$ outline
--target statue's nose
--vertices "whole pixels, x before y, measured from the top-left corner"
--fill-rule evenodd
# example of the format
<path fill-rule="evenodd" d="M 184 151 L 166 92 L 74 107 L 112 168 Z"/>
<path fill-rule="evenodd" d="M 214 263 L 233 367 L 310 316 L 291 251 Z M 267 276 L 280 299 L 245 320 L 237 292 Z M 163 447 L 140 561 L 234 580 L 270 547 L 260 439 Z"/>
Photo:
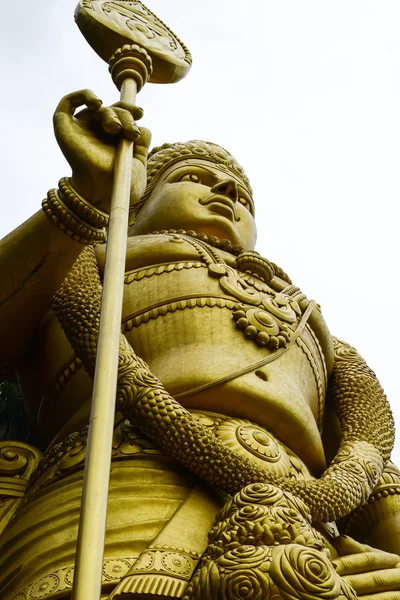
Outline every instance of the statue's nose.
<path fill-rule="evenodd" d="M 211 192 L 217 194 L 225 195 L 226 196 L 235 202 L 237 201 L 238 197 L 238 189 L 236 181 L 232 179 L 226 179 L 226 180 L 219 182 L 211 188 Z"/>

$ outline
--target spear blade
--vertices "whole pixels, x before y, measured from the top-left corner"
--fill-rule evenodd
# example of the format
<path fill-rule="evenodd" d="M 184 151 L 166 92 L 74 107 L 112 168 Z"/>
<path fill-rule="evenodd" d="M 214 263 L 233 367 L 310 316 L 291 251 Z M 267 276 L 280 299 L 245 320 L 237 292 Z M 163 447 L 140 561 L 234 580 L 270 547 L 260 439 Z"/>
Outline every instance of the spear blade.
<path fill-rule="evenodd" d="M 77 25 L 88 42 L 100 57 L 108 63 L 115 50 L 127 44 L 137 44 L 146 50 L 152 59 L 153 71 L 149 79 L 150 83 L 175 83 L 187 75 L 192 63 L 192 58 L 188 49 L 178 37 L 153 13 L 138 0 L 81 0 L 75 11 L 75 18 Z"/>

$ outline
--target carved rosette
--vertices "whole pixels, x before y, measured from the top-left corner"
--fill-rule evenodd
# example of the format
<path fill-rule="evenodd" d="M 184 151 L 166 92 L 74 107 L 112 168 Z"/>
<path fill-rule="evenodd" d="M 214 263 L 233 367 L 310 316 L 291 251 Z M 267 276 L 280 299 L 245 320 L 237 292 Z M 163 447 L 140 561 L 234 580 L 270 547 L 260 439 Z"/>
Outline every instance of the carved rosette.
<path fill-rule="evenodd" d="M 243 419 L 222 417 L 218 425 L 214 428 L 214 432 L 221 441 L 227 446 L 245 458 L 266 469 L 271 473 L 294 479 L 311 479 L 311 476 L 306 467 L 290 450 L 265 429 L 249 421 Z"/>
<path fill-rule="evenodd" d="M 238 302 L 235 306 L 233 317 L 237 328 L 242 331 L 246 339 L 252 340 L 258 345 L 273 350 L 286 347 L 290 339 L 291 333 L 296 327 L 297 322 L 302 313 L 298 302 L 293 298 L 281 292 L 277 292 L 265 285 L 261 291 L 250 285 L 246 281 L 237 271 L 221 262 L 220 264 L 210 264 L 208 268 L 210 276 L 217 278 L 224 293 L 234 297 Z"/>
<path fill-rule="evenodd" d="M 72 590 L 74 577 L 74 565 L 69 565 L 39 578 L 30 584 L 10 600 L 53 600 L 56 598 L 70 598 Z M 107 559 L 103 560 L 102 576 L 102 584 L 106 590 L 112 585 L 117 584 L 119 580 L 127 574 L 135 562 L 137 557 L 127 557 L 116 559 Z"/>
<path fill-rule="evenodd" d="M 119 584 L 110 595 L 109 600 L 113 600 L 120 597 L 141 598 L 142 594 L 166 597 L 171 598 L 181 598 L 187 586 L 200 559 L 200 555 L 180 547 L 158 546 L 152 546 L 142 553 L 129 572 L 127 577 L 121 580 Z"/>
<path fill-rule="evenodd" d="M 271 563 L 269 574 L 281 597 L 285 600 L 296 598 L 303 600 L 312 600 L 316 598 L 333 600 L 339 598 L 341 594 L 341 580 L 329 559 L 323 554 L 311 548 L 306 548 L 297 544 L 289 544 L 275 553 L 274 558 Z"/>
<path fill-rule="evenodd" d="M 311 517 L 305 504 L 301 500 L 274 486 L 260 483 L 248 486 L 235 495 L 222 509 L 209 536 L 209 545 L 206 553 L 185 593 L 184 600 L 264 600 L 268 599 L 275 600 L 356 600 L 356 594 L 341 578 L 336 572 L 323 538 L 311 525 Z"/>

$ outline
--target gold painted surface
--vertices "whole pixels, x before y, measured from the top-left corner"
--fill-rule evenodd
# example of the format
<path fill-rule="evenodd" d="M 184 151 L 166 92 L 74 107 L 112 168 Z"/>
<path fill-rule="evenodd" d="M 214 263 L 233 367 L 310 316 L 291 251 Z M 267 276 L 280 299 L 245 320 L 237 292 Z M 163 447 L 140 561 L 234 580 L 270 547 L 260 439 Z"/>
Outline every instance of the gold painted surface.
<path fill-rule="evenodd" d="M 158 265 L 157 254 L 162 255 L 170 246 L 177 256 L 185 257 L 191 246 L 187 243 L 177 244 L 171 236 L 153 236 L 158 245 L 152 244 L 148 250 L 146 236 L 142 236 L 129 246 L 127 260 L 129 265 L 131 248 L 140 255 L 142 262 L 155 261 L 155 266 L 136 270 L 129 270 L 126 276 L 123 312 L 123 325 L 128 339 L 139 356 L 143 357 L 171 394 L 188 393 L 182 401 L 185 406 L 220 412 L 258 421 L 285 442 L 318 472 L 324 469 L 324 458 L 318 428 L 322 412 L 321 395 L 326 389 L 325 360 L 321 350 L 316 344 L 309 327 L 303 330 L 301 338 L 313 354 L 313 360 L 297 345 L 293 346 L 280 358 L 262 369 L 235 379 L 225 385 L 227 389 L 226 394 L 220 394 L 220 387 L 212 388 L 205 393 L 190 394 L 190 390 L 231 373 L 241 365 L 252 365 L 272 353 L 247 338 L 233 325 L 233 314 L 239 298 L 222 290 L 218 280 L 210 276 L 204 261 L 181 261 Z M 58 357 L 50 353 L 49 358 L 54 359 L 54 368 L 48 369 L 44 357 L 59 338 L 61 347 L 65 339 L 54 317 L 48 316 L 42 338 L 44 351 L 35 355 L 33 363 L 22 376 L 27 395 L 39 398 L 41 381 L 45 380 L 51 392 L 40 399 L 39 427 L 42 421 L 47 434 L 52 432 L 51 423 L 55 425 L 53 433 L 79 408 L 78 403 L 86 401 L 90 380 L 81 368 L 68 379 L 65 375 L 64 361 L 57 367 Z M 63 387 L 58 393 L 51 384 L 52 373 L 61 373 Z M 307 437 L 291 439 L 289 422 Z M 70 347 L 65 347 L 71 358 L 66 363 L 67 370 L 74 364 Z M 74 399 L 73 405 L 67 401 L 68 396 Z M 213 353 L 208 350 L 212 339 Z M 215 353 L 221 358 L 215 361 Z M 176 292 L 179 288 L 179 300 Z"/>
<path fill-rule="evenodd" d="M 142 359 L 134 351 L 125 336 L 121 334 L 120 341 L 117 395 L 117 407 L 130 422 L 134 423 L 161 448 L 197 475 L 226 492 L 231 493 L 250 483 L 262 480 L 272 482 L 294 493 L 306 502 L 315 521 L 321 522 L 344 517 L 366 501 L 382 472 L 393 445 L 392 416 L 382 389 L 374 374 L 353 347 L 334 338 L 335 362 L 332 377 L 336 408 L 343 434 L 336 456 L 319 481 L 293 482 L 262 470 L 245 461 L 234 451 L 229 451 L 179 403 L 182 393 L 172 397 Z M 53 300 L 53 307 L 72 345 L 90 373 L 94 367 L 96 356 L 96 342 L 99 331 L 99 311 L 102 289 L 93 250 L 89 248 L 83 252 Z M 291 329 L 285 346 L 280 348 L 274 342 L 274 351 L 263 359 L 257 366 L 278 362 L 294 345 L 315 307 L 314 303 L 303 300 L 300 319 Z M 221 257 L 201 243 L 212 277 L 226 277 L 231 286 L 233 269 L 221 262 Z M 275 318 L 283 319 L 280 313 L 287 314 L 289 301 L 282 292 L 275 297 L 270 309 Z M 247 301 L 259 306 L 260 298 L 251 293 L 236 273 L 234 280 L 240 292 L 232 291 L 232 295 L 249 296 Z M 203 391 L 232 380 L 254 369 L 256 365 L 251 365 L 219 380 L 197 388 Z M 81 302 L 77 305 L 71 292 L 74 288 L 83 291 Z M 267 333 L 263 347 L 268 347 L 274 336 Z M 211 470 L 208 464 L 215 464 L 216 468 Z M 92 318 L 88 327 L 88 314 Z"/>
<path fill-rule="evenodd" d="M 252 193 L 246 174 L 231 155 L 217 145 L 200 141 L 165 145 L 153 151 L 144 169 L 151 135 L 131 121 L 142 114 L 135 106 L 104 108 L 92 92 L 86 90 L 65 96 L 55 112 L 56 137 L 72 169 L 72 179 L 60 181 L 60 190 L 51 192 L 43 209 L 1 243 L 14 277 L 5 278 L 0 324 L 10 346 L 0 352 L 5 367 L 16 361 L 30 416 L 49 447 L 37 468 L 38 454 L 4 455 L 7 473 L 1 472 L 0 597 L 10 600 L 71 598 L 93 373 L 95 361 L 105 248 L 82 248 L 92 234 L 99 239 L 109 211 L 116 147 L 136 139 L 132 165 L 130 232 L 127 249 L 118 378 L 118 421 L 114 432 L 101 588 L 101 598 L 181 598 L 193 600 L 252 598 L 296 599 L 381 600 L 400 592 L 399 472 L 388 461 L 393 441 L 391 414 L 376 377 L 353 347 L 332 337 L 317 305 L 308 299 L 278 266 L 254 253 L 256 234 Z M 82 0 L 79 18 L 110 21 L 118 28 L 129 28 L 130 16 L 152 18 L 140 2 Z M 153 60 L 168 43 L 175 46 L 159 73 L 166 81 L 177 80 L 190 63 L 187 51 L 171 32 L 160 40 L 157 20 L 153 29 L 139 28 L 137 35 L 149 38 Z M 345 518 L 339 525 L 359 541 L 339 535 L 332 519 Z M 321 432 L 325 422 L 324 438 L 330 458 L 327 470 Z M 15 303 L 6 303 L 18 291 L 22 317 Z M 327 430 L 335 411 L 340 426 Z M 99 54 L 115 46 L 112 36 Z M 117 86 L 121 72 L 118 67 L 113 75 Z M 75 108 L 84 105 L 88 108 L 76 116 Z M 89 40 L 98 51 L 98 37 Z M 141 69 L 134 84 L 141 87 Z"/>
<path fill-rule="evenodd" d="M 1 568 L 0 591 L 1 597 L 10 598 L 22 593 L 24 598 L 53 597 L 58 591 L 71 590 L 83 471 L 86 449 L 87 431 L 74 434 L 45 454 L 30 487 L 23 506 L 2 536 L 0 544 L 0 560 Z M 127 571 L 126 564 L 132 565 L 134 560 L 145 550 L 186 499 L 194 485 L 193 480 L 185 473 L 180 471 L 147 440 L 127 424 L 122 423 L 115 429 L 109 496 L 104 571 L 105 584 L 118 579 Z M 219 504 L 211 494 L 207 500 L 207 491 L 200 491 L 208 508 L 205 528 L 199 520 L 194 536 L 200 536 L 205 548 L 208 530 L 213 519 L 212 506 L 217 512 Z M 50 582 L 57 582 L 55 589 Z M 47 581 L 48 586 L 40 592 Z"/>
<path fill-rule="evenodd" d="M 154 70 L 150 81 L 154 83 L 170 83 L 178 81 L 184 77 L 190 68 L 192 60 L 190 52 L 172 31 L 153 13 L 139 1 L 81 0 L 76 8 L 75 17 L 78 26 L 88 42 L 99 55 L 108 63 L 115 49 L 125 45 L 134 43 L 146 49 L 153 58 Z"/>
<path fill-rule="evenodd" d="M 356 510 L 341 523 L 341 530 L 345 533 L 372 546 L 378 546 L 389 552 L 398 553 L 398 541 L 400 537 L 400 521 L 397 517 L 400 511 L 400 471 L 393 463 L 389 462 L 382 474 L 367 503 Z"/>
<path fill-rule="evenodd" d="M 37 468 L 42 455 L 41 451 L 30 445 L 20 442 L 1 441 L 0 444 L 0 535 L 21 506 L 28 487 L 30 478 Z"/>
<path fill-rule="evenodd" d="M 159 574 L 163 571 L 173 584 L 174 568 L 177 582 L 187 580 L 184 565 L 194 564 L 191 574 L 207 546 L 207 534 L 221 505 L 221 499 L 200 486 L 194 486 L 194 481 L 183 471 L 177 471 L 174 464 L 127 422 L 121 421 L 114 431 L 113 451 L 103 576 L 103 588 L 111 591 L 121 578 L 130 589 L 135 574 Z M 73 568 L 83 469 L 86 451 L 87 429 L 69 435 L 64 441 L 53 446 L 46 452 L 32 479 L 24 504 L 1 539 L 0 554 L 0 592 L 7 598 L 30 599 L 59 597 L 58 594 L 70 592 L 73 580 Z M 305 465 L 289 450 L 264 429 L 246 420 L 233 419 L 219 414 L 194 411 L 193 417 L 218 436 L 224 444 L 241 452 L 243 456 L 269 470 L 273 468 L 278 473 L 285 473 L 292 479 L 310 479 L 311 475 Z M 181 567 L 174 566 L 180 551 L 185 555 Z M 142 585 L 143 581 L 136 578 L 134 587 Z"/>
<path fill-rule="evenodd" d="M 293 301 L 299 304 L 301 314 L 305 311 L 304 296 L 289 284 L 277 278 L 267 283 L 257 276 L 235 270 L 235 257 L 226 251 L 192 243 L 186 236 L 165 233 L 153 236 L 144 235 L 131 239 L 128 250 L 123 323 L 128 340 L 156 374 L 159 368 L 176 396 L 183 394 L 182 403 L 192 409 L 192 417 L 231 452 L 265 472 L 265 477 L 273 475 L 297 482 L 313 482 L 308 470 L 318 453 L 310 451 L 310 439 L 318 440 L 328 377 L 332 377 L 327 330 L 316 308 L 293 344 L 272 349 L 258 345 L 251 336 L 247 338 L 233 316 L 238 303 L 253 302 L 268 308 L 284 291 L 286 307 Z M 192 548 L 168 541 L 168 528 L 193 486 L 145 437 L 124 426 L 115 437 L 109 508 L 109 524 L 106 538 L 103 589 L 105 593 L 136 594 L 138 598 L 146 586 L 165 584 L 165 589 L 182 596 L 185 592 L 183 583 L 197 566 L 189 561 Z M 3 588 L 6 594 L 55 598 L 58 594 L 69 593 L 75 544 L 85 440 L 84 432 L 67 437 L 67 452 L 57 446 L 47 456 L 39 469 L 24 507 L 11 523 L 2 540 Z M 23 379 L 26 393 L 29 398 L 29 388 L 40 390 L 40 381 L 47 377 L 49 394 L 41 399 L 41 410 L 50 405 L 64 434 L 85 426 L 89 377 L 66 343 L 64 335 L 50 314 L 43 321 L 41 351 L 34 355 L 34 366 L 26 364 Z M 256 363 L 261 357 L 274 359 L 264 367 L 193 395 L 184 393 L 226 375 L 239 366 Z M 179 495 L 163 496 L 163 484 L 170 491 L 183 476 Z M 203 550 L 210 525 L 210 511 L 204 511 Z M 164 552 L 175 561 L 176 574 L 165 570 Z M 292 334 L 300 327 L 301 315 L 296 315 L 289 324 Z M 337 357 L 346 365 L 346 348 L 339 345 Z M 160 549 L 155 541 L 165 531 L 167 536 Z M 48 353 L 59 343 L 65 354 Z M 52 361 L 51 378 L 46 369 L 46 355 Z M 137 490 L 145 486 L 149 495 L 142 493 L 137 503 Z M 116 567 L 122 577 L 107 579 Z M 198 532 L 198 519 L 195 527 L 184 528 L 191 532 Z M 157 506 L 161 498 L 164 512 L 159 514 Z M 142 561 L 135 565 L 132 559 L 143 555 Z M 277 394 L 275 404 L 273 392 L 275 377 Z M 221 277 L 228 277 L 224 288 L 220 281 Z M 12 575 L 20 565 L 21 569 L 13 580 Z M 219 350 L 217 361 L 211 348 Z M 146 450 L 152 456 L 143 460 Z M 288 386 L 292 386 L 293 395 L 288 394 Z M 202 504 L 207 505 L 207 491 Z M 101 249 L 97 254 L 101 266 Z"/>

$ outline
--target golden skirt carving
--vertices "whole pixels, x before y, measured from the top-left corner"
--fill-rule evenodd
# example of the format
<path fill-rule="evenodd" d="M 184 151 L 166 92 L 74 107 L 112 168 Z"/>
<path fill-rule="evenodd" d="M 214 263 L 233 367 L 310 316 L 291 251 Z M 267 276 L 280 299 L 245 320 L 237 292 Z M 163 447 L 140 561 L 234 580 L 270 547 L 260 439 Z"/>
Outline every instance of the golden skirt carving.
<path fill-rule="evenodd" d="M 168 458 L 162 455 L 157 447 L 122 419 L 115 428 L 111 472 L 106 541 L 103 568 L 103 593 L 109 593 L 130 573 L 136 574 L 134 588 L 140 590 L 143 582 L 163 575 L 168 581 L 168 585 L 184 590 L 202 553 L 207 549 L 207 534 L 223 501 L 204 488 L 199 489 L 203 500 L 214 512 L 205 519 L 202 550 L 196 553 L 194 544 L 190 547 L 173 545 L 169 537 L 169 549 L 157 547 L 154 543 L 179 511 L 198 482 Z M 33 477 L 23 505 L 0 539 L 0 596 L 8 600 L 30 600 L 68 598 L 72 590 L 76 538 L 87 433 L 86 429 L 69 436 L 46 452 Z M 267 469 L 297 479 L 311 478 L 306 466 L 297 457 L 266 430 L 246 420 L 233 418 L 213 413 L 193 411 L 194 417 L 213 431 L 224 443 Z M 154 559 L 151 565 L 144 564 L 149 557 Z M 196 528 L 201 527 L 196 519 Z"/>

